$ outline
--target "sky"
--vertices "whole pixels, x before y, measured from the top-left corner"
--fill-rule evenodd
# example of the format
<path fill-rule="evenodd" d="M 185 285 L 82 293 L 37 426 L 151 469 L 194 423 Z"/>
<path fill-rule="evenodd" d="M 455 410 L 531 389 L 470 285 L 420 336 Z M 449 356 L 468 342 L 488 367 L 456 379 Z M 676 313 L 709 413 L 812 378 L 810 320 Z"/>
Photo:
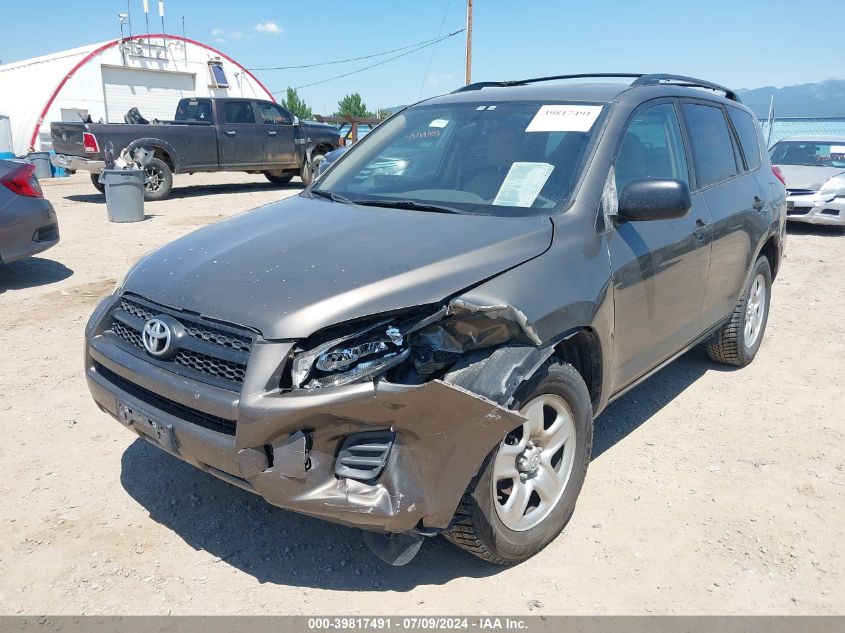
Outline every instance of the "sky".
<path fill-rule="evenodd" d="M 696 76 L 735 88 L 790 85 L 845 77 L 837 30 L 814 29 L 810 24 L 844 24 L 845 0 L 814 0 L 806 5 L 815 18 L 795 26 L 798 3 L 784 0 L 474 0 L 472 80 L 498 80 L 584 72 L 664 72 Z M 431 40 L 466 26 L 466 0 L 315 0 L 308 2 L 280 0 L 165 0 L 165 31 L 181 35 L 183 15 L 187 36 L 216 47 L 248 68 L 288 66 L 319 63 L 370 55 Z M 464 83 L 465 33 L 351 76 L 299 89 L 299 93 L 316 113 L 331 114 L 342 96 L 359 91 L 370 110 L 405 104 L 453 90 Z M 127 12 L 127 0 L 42 1 L 38 2 L 4 2 L 0 14 L 0 60 L 5 63 L 119 37 L 118 13 Z M 400 51 L 379 57 L 306 69 L 255 71 L 271 92 L 302 86 L 362 68 L 406 52 Z M 134 34 L 146 32 L 141 0 L 128 0 Z M 150 0 L 150 32 L 161 31 L 156 0 Z"/>

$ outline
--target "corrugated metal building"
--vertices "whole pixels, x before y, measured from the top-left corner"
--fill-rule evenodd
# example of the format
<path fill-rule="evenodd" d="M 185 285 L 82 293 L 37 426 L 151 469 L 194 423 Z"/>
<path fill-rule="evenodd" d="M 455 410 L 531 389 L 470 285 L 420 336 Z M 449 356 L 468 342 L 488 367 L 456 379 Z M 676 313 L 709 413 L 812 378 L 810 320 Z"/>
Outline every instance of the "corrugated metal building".
<path fill-rule="evenodd" d="M 272 96 L 256 77 L 230 57 L 206 44 L 178 36 L 155 34 L 108 41 L 0 66 L 0 112 L 9 117 L 15 154 L 22 155 L 32 150 L 51 150 L 50 125 L 51 121 L 78 121 L 89 114 L 94 122 L 124 123 L 123 115 L 132 107 L 137 107 L 146 119 L 172 120 L 179 98 L 193 96 L 240 96 L 273 100 Z"/>

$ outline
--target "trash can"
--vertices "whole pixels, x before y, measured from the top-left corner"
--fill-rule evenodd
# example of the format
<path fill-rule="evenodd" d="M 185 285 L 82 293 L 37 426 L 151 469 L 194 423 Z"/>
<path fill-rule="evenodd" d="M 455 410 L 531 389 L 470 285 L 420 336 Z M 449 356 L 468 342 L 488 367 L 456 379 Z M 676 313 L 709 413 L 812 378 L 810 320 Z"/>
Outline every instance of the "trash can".
<path fill-rule="evenodd" d="M 52 167 L 49 152 L 34 152 L 27 155 L 27 161 L 35 166 L 35 175 L 40 180 L 52 178 Z"/>
<path fill-rule="evenodd" d="M 108 219 L 112 222 L 136 222 L 144 219 L 144 194 L 145 172 L 139 169 L 105 169 L 100 173 L 99 182 L 105 186 Z"/>

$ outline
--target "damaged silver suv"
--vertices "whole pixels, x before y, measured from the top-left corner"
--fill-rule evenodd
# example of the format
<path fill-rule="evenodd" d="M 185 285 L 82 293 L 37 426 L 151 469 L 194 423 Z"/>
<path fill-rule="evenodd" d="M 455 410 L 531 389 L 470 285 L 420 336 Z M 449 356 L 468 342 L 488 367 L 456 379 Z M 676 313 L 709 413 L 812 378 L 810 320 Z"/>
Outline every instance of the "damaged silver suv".
<path fill-rule="evenodd" d="M 409 561 L 426 537 L 439 534 L 485 560 L 504 565 L 526 560 L 556 538 L 571 516 L 590 461 L 594 418 L 612 401 L 696 344 L 705 344 L 712 359 L 741 367 L 752 361 L 761 344 L 784 241 L 785 190 L 773 172 L 751 112 L 726 88 L 697 79 L 666 75 L 603 75 L 587 84 L 569 76 L 473 85 L 401 110 L 357 144 L 300 195 L 209 226 L 156 250 L 140 261 L 94 313 L 86 330 L 85 372 L 96 403 L 140 437 L 218 478 L 260 495 L 274 505 L 363 529 L 375 553 L 396 565 Z"/>

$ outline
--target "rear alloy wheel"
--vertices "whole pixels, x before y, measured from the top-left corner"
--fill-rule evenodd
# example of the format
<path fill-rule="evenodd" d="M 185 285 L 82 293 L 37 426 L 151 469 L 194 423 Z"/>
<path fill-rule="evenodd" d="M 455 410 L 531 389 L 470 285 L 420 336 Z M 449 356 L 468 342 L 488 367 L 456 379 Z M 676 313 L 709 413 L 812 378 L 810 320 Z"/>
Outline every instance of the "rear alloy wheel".
<path fill-rule="evenodd" d="M 152 158 L 144 169 L 145 173 L 145 192 L 144 197 L 145 201 L 155 201 L 162 200 L 168 197 L 172 190 L 173 176 L 172 172 L 168 165 L 163 161 L 157 158 Z"/>
<path fill-rule="evenodd" d="M 99 182 L 100 173 L 91 173 L 90 176 L 92 183 L 97 190 L 101 193 L 105 193 L 105 185 Z"/>
<path fill-rule="evenodd" d="M 523 425 L 511 431 L 487 458 L 459 506 L 454 523 L 443 535 L 454 544 L 489 562 L 502 565 L 516 564 L 536 554 L 557 537 L 571 517 L 590 462 L 593 424 L 591 398 L 582 377 L 571 365 L 550 361 L 520 388 L 519 402 L 514 406 L 528 419 Z"/>
<path fill-rule="evenodd" d="M 718 332 L 714 341 L 707 345 L 706 349 L 710 358 L 721 363 L 743 367 L 753 361 L 761 345 L 767 323 L 772 283 L 770 266 L 767 257 L 761 256 L 756 262 L 748 285 L 729 320 Z"/>

